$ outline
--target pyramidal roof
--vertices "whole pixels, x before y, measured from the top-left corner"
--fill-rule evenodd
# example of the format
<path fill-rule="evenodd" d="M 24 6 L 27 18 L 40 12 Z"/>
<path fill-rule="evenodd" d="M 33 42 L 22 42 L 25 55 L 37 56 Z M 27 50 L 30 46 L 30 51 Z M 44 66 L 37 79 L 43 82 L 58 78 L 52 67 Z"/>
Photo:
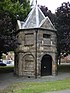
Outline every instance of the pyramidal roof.
<path fill-rule="evenodd" d="M 40 9 L 36 4 L 29 14 L 27 19 L 24 24 L 23 27 L 30 28 L 32 28 L 39 27 L 39 26 L 41 22 L 45 17 L 41 10 Z"/>
<path fill-rule="evenodd" d="M 30 12 L 28 16 L 26 21 L 24 22 L 17 20 L 19 28 L 19 29 L 32 28 L 40 28 L 40 27 L 48 29 L 55 30 L 54 26 L 53 25 L 48 17 L 45 17 L 45 16 L 41 10 L 38 6 L 37 3 Z"/>

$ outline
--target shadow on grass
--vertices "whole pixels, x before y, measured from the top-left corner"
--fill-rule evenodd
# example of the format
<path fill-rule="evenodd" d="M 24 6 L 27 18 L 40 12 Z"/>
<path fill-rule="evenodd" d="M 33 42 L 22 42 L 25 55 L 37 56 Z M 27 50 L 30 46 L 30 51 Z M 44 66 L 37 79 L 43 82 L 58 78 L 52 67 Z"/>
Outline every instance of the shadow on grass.
<path fill-rule="evenodd" d="M 58 72 L 70 72 L 70 65 L 58 65 Z"/>
<path fill-rule="evenodd" d="M 8 67 L 7 66 L 3 67 L 5 66 L 0 66 L 0 73 L 9 73 L 14 71 L 14 67 L 13 66 L 11 67 L 12 66 Z"/>

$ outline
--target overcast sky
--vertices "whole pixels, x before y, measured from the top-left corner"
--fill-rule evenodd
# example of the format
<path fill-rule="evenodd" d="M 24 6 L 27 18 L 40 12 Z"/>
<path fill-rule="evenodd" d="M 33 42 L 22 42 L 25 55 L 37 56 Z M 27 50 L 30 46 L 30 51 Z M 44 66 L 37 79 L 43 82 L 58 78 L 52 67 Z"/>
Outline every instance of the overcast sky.
<path fill-rule="evenodd" d="M 51 13 L 55 13 L 55 11 L 57 8 L 58 7 L 62 6 L 61 5 L 61 3 L 66 2 L 70 2 L 70 0 L 37 0 L 37 3 L 40 5 L 46 5 L 44 6 L 49 7 L 47 8 L 53 12 Z M 33 1 L 35 2 L 36 0 Z M 31 0 L 31 1 L 32 1 L 33 0 Z"/>

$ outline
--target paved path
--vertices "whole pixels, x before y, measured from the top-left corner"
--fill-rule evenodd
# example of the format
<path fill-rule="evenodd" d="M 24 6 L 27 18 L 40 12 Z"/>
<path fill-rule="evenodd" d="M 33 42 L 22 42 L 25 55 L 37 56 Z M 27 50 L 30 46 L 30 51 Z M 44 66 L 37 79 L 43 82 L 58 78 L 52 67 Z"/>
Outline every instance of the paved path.
<path fill-rule="evenodd" d="M 58 91 L 48 92 L 43 92 L 46 93 L 70 93 L 70 90 L 60 90 L 62 91 Z"/>
<path fill-rule="evenodd" d="M 0 90 L 2 90 L 8 86 L 14 83 L 19 82 L 37 82 L 50 81 L 62 80 L 68 77 L 70 77 L 70 73 L 60 73 L 56 76 L 50 76 L 38 77 L 37 79 L 33 78 L 19 77 L 14 76 L 13 73 L 8 73 L 4 74 L 0 74 Z M 45 92 L 48 93 L 70 93 L 70 90 L 66 90 L 68 91 L 63 92 L 65 91 L 59 92 Z"/>

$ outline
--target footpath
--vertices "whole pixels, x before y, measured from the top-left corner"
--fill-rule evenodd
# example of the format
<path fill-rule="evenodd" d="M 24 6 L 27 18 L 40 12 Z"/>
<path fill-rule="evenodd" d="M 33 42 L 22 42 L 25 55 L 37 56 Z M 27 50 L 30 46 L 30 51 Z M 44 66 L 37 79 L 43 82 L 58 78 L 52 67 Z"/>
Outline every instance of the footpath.
<path fill-rule="evenodd" d="M 70 73 L 58 73 L 58 75 L 56 76 L 48 76 L 38 77 L 37 79 L 33 78 L 19 77 L 13 75 L 15 74 L 11 73 L 3 73 L 5 74 L 0 74 L 0 90 L 2 90 L 12 84 L 18 82 L 40 82 L 51 81 L 62 80 L 66 78 L 70 77 Z M 70 90 L 61 90 L 63 91 L 59 91 L 55 92 L 57 91 L 51 92 L 44 92 L 47 93 L 70 93 Z"/>
<path fill-rule="evenodd" d="M 48 92 L 43 92 L 46 93 L 70 93 L 70 90 L 60 90 L 62 91 L 58 91 Z"/>

